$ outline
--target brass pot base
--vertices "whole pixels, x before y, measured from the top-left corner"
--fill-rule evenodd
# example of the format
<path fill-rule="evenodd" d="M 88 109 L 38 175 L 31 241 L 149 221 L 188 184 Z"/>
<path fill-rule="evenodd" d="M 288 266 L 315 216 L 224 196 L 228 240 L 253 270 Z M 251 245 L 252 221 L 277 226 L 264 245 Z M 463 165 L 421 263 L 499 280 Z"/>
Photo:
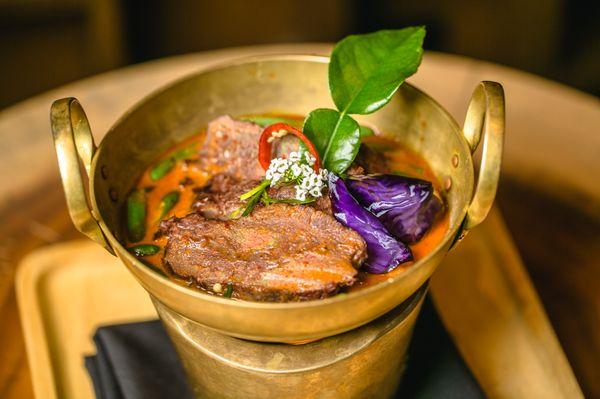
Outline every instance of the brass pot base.
<path fill-rule="evenodd" d="M 389 398 L 397 388 L 402 373 L 406 350 L 411 338 L 413 328 L 427 288 L 421 288 L 416 294 L 390 312 L 366 325 L 348 332 L 302 345 L 295 345 L 249 341 L 221 334 L 177 314 L 153 298 L 158 313 L 175 345 L 185 368 L 190 387 L 197 398 L 278 398 Z"/>

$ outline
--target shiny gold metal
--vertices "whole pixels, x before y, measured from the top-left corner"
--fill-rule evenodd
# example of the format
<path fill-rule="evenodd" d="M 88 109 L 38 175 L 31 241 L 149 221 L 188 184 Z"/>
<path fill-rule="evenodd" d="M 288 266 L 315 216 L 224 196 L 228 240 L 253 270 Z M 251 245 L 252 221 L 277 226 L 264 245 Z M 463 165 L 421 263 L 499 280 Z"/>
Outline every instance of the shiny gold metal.
<path fill-rule="evenodd" d="M 272 398 L 301 399 L 308 398 L 381 399 L 391 397 L 398 385 L 405 364 L 405 355 L 426 290 L 424 286 L 404 303 L 380 318 L 360 328 L 338 335 L 302 345 L 286 345 L 242 340 L 212 331 L 191 320 L 179 316 L 154 299 L 154 304 L 180 356 L 188 377 L 188 384 L 195 397 L 215 399 L 237 399 Z"/>
<path fill-rule="evenodd" d="M 61 177 L 70 216 L 76 228 L 82 233 L 114 254 L 113 250 L 108 244 L 88 204 L 88 197 L 80 169 L 79 160 L 83 165 L 88 180 L 91 170 L 91 162 L 96 148 L 87 118 L 79 102 L 73 98 L 66 98 L 53 102 L 50 115 L 53 137 L 58 160 Z"/>
<path fill-rule="evenodd" d="M 471 201 L 463 227 L 465 231 L 472 229 L 485 219 L 491 208 L 495 197 L 500 174 L 503 151 L 505 124 L 505 116 L 504 93 L 502 86 L 495 82 L 484 81 L 477 86 L 473 94 L 467 113 L 463 129 L 465 137 L 471 148 L 471 152 L 475 151 L 480 141 L 483 132 L 484 137 L 481 167 L 479 173 L 475 194 Z"/>
<path fill-rule="evenodd" d="M 143 169 L 159 154 L 174 144 L 194 134 L 212 118 L 225 113 L 236 115 L 272 112 L 304 114 L 317 107 L 332 107 L 327 80 L 327 57 L 300 55 L 255 57 L 201 71 L 178 81 L 144 99 L 121 118 L 107 133 L 93 157 L 89 175 L 91 212 L 112 249 L 149 293 L 176 316 L 186 318 L 227 335 L 259 341 L 285 342 L 328 337 L 356 328 L 378 318 L 403 302 L 428 280 L 452 244 L 471 207 L 471 217 L 463 224 L 468 227 L 479 221 L 491 202 L 497 180 L 497 174 L 486 172 L 498 170 L 501 154 L 490 154 L 503 148 L 498 142 L 503 136 L 503 124 L 489 122 L 497 115 L 496 110 L 488 114 L 484 144 L 489 155 L 483 158 L 482 174 L 476 194 L 471 146 L 454 120 L 439 104 L 410 84 L 403 84 L 389 104 L 378 112 L 357 119 L 376 125 L 386 135 L 422 155 L 428 161 L 438 180 L 451 182 L 443 193 L 446 201 L 450 226 L 442 242 L 430 253 L 405 272 L 390 280 L 362 290 L 322 300 L 296 303 L 263 303 L 228 300 L 182 286 L 151 270 L 129 253 L 123 245 L 122 214 L 126 197 Z M 82 218 L 82 182 L 73 171 L 77 162 L 72 140 L 57 140 L 60 168 L 73 172 L 65 175 L 65 191 L 76 225 L 89 233 L 88 223 L 93 224 L 89 218 Z M 474 111 L 502 102 L 502 92 L 495 89 L 492 102 L 486 82 L 486 96 L 474 96 Z M 74 119 L 66 111 L 53 116 L 53 132 L 65 131 Z M 474 134 L 470 133 L 471 144 L 475 143 Z M 84 118 L 83 112 L 77 112 L 77 118 Z M 97 234 L 91 238 L 101 242 Z"/>

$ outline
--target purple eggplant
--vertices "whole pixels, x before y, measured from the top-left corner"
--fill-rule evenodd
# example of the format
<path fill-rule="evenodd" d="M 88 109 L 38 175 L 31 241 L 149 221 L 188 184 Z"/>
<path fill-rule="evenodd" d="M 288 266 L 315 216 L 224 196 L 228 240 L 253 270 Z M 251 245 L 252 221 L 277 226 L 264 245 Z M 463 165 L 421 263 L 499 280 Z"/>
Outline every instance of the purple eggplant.
<path fill-rule="evenodd" d="M 347 186 L 358 202 L 379 219 L 391 234 L 404 243 L 409 244 L 419 241 L 431 226 L 437 215 L 442 209 L 442 204 L 439 198 L 434 195 L 432 184 L 428 181 L 396 175 L 384 174 L 353 176 L 347 180 Z"/>
<path fill-rule="evenodd" d="M 331 173 L 329 179 L 329 191 L 334 217 L 341 223 L 359 233 L 366 242 L 368 257 L 363 265 L 365 270 L 371 273 L 380 274 L 390 272 L 399 265 L 413 259 L 410 248 L 390 235 L 382 223 L 371 213 L 361 206 L 348 190 L 344 180 Z"/>

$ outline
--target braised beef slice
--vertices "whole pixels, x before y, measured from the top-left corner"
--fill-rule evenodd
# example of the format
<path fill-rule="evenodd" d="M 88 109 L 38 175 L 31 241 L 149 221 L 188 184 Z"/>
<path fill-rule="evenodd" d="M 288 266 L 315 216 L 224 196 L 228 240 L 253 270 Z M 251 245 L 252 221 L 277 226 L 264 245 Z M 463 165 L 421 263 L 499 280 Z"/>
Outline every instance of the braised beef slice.
<path fill-rule="evenodd" d="M 257 208 L 250 216 L 228 221 L 207 219 L 199 214 L 192 214 L 180 219 L 174 218 L 162 223 L 161 230 L 168 238 L 163 261 L 176 274 L 184 278 L 191 278 L 199 285 L 211 291 L 218 282 L 223 288 L 229 283 L 233 284 L 234 296 L 243 299 L 262 301 L 297 301 L 323 298 L 336 294 L 342 288 L 351 286 L 356 282 L 357 269 L 366 257 L 366 245 L 358 233 L 340 224 L 330 215 L 310 207 L 275 204 L 270 206 Z"/>
<path fill-rule="evenodd" d="M 199 213 L 208 219 L 229 220 L 232 213 L 245 204 L 238 197 L 259 184 L 259 180 L 247 180 L 242 182 L 230 175 L 220 174 L 213 177 L 205 188 L 195 190 L 197 194 L 196 199 L 192 207 L 194 211 Z"/>
<path fill-rule="evenodd" d="M 219 174 L 212 178 L 206 186 L 200 189 L 196 189 L 197 197 L 191 209 L 209 219 L 228 220 L 233 212 L 243 206 L 245 202 L 238 199 L 241 195 L 260 184 L 260 180 L 250 180 L 240 181 L 231 175 Z M 274 199 L 291 199 L 295 198 L 295 190 L 293 186 L 289 185 L 283 185 L 267 189 L 269 196 Z M 323 195 L 314 202 L 307 205 L 324 212 L 331 214 L 331 203 L 326 190 L 324 190 Z M 256 207 L 262 207 L 261 202 Z"/>
<path fill-rule="evenodd" d="M 228 114 L 217 118 L 209 123 L 205 140 L 200 150 L 199 165 L 200 169 L 228 174 L 240 180 L 251 180 L 258 179 L 264 176 L 264 172 L 258 161 L 258 142 L 263 129 L 257 124 L 233 119 Z"/>

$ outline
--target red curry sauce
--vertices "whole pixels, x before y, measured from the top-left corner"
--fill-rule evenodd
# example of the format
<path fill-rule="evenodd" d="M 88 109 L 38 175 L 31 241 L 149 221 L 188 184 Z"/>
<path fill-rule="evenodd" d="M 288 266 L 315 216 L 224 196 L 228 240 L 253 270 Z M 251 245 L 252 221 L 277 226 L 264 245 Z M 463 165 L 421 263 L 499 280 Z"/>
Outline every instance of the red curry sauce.
<path fill-rule="evenodd" d="M 153 244 L 165 248 L 167 237 L 154 238 L 160 223 L 160 202 L 165 195 L 175 190 L 179 191 L 180 195 L 179 202 L 162 218 L 165 220 L 173 216 L 182 217 L 190 213 L 196 195 L 193 189 L 206 185 L 211 177 L 216 171 L 206 170 L 200 170 L 195 161 L 198 157 L 198 151 L 184 160 L 177 161 L 174 167 L 163 177 L 157 181 L 153 181 L 150 177 L 150 171 L 160 161 L 168 158 L 177 151 L 192 146 L 199 148 L 205 136 L 205 131 L 174 146 L 154 161 L 144 172 L 135 188 L 146 190 L 146 231 L 144 239 L 136 244 Z M 436 194 L 440 195 L 440 185 L 426 161 L 415 153 L 401 146 L 392 140 L 372 136 L 363 138 L 363 143 L 382 153 L 390 171 L 396 173 L 429 181 L 433 184 Z M 415 261 L 404 263 L 391 272 L 379 275 L 363 272 L 359 273 L 359 282 L 348 291 L 353 291 L 361 289 L 389 279 L 403 272 L 436 248 L 443 239 L 448 228 L 449 222 L 447 212 L 444 212 L 434 223 L 430 229 L 420 241 L 410 246 Z M 165 269 L 162 263 L 162 250 L 155 255 L 143 257 L 144 261 L 162 271 L 178 282 L 189 286 L 189 283 L 173 275 L 170 271 Z"/>

